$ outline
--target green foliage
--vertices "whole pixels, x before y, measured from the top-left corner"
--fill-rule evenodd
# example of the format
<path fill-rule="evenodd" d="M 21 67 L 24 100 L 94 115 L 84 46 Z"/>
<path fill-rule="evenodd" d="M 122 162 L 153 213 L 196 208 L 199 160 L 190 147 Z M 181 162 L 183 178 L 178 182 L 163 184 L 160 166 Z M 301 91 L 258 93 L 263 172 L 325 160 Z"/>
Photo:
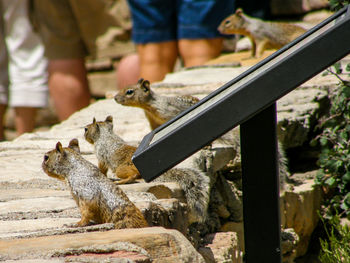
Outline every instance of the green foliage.
<path fill-rule="evenodd" d="M 320 239 L 321 249 L 320 253 L 319 258 L 322 263 L 350 263 L 350 230 L 349 226 L 344 225 L 344 226 L 340 224 L 340 220 L 339 216 L 334 216 L 326 225 L 325 220 L 321 218 L 323 222 L 325 228 L 327 239 Z"/>
<path fill-rule="evenodd" d="M 329 5 L 330 3 L 331 10 L 339 10 L 350 3 L 350 1 L 348 0 L 329 0 Z"/>
<path fill-rule="evenodd" d="M 321 120 L 319 126 L 322 132 L 312 143 L 312 145 L 319 143 L 321 151 L 318 162 L 320 168 L 316 177 L 316 184 L 321 185 L 327 195 L 327 199 L 325 205 L 325 216 L 331 217 L 337 214 L 350 218 L 350 86 L 349 82 L 342 80 L 339 75 L 343 70 L 339 62 L 328 70 L 329 73 L 337 76 L 340 81 L 340 83 L 336 90 L 332 91 L 331 96 L 331 104 L 328 116 Z M 348 64 L 346 68 L 350 67 Z"/>

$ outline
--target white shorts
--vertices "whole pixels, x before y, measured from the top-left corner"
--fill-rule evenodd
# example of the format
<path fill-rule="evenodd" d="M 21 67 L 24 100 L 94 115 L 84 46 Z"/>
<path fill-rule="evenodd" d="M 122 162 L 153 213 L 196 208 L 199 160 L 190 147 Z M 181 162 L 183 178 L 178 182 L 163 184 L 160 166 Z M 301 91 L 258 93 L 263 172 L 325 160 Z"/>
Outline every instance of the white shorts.
<path fill-rule="evenodd" d="M 48 91 L 47 80 L 48 76 L 47 69 L 47 61 L 44 55 L 44 48 L 39 37 L 33 30 L 28 15 L 28 0 L 0 0 L 0 104 L 8 105 L 12 107 L 43 107 L 47 106 L 48 100 Z"/>

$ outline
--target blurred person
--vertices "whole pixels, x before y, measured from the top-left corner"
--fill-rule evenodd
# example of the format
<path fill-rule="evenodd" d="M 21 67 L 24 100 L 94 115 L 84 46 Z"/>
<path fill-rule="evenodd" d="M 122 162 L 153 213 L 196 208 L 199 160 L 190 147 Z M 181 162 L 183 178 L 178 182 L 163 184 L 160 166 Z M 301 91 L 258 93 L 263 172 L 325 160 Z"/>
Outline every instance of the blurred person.
<path fill-rule="evenodd" d="M 0 0 L 0 140 L 4 140 L 4 117 L 7 107 L 13 107 L 15 112 L 15 124 L 17 135 L 32 131 L 35 126 L 35 119 L 38 108 L 47 106 L 48 99 L 47 76 L 47 62 L 44 56 L 44 48 L 39 38 L 35 33 L 30 22 L 28 14 L 29 2 L 26 0 Z"/>
<path fill-rule="evenodd" d="M 132 30 L 132 39 L 136 43 L 137 51 L 137 55 L 130 55 L 122 60 L 117 71 L 117 78 L 125 72 L 139 73 L 139 76 L 152 82 L 162 80 L 166 74 L 173 71 L 177 58 L 181 58 L 185 67 L 200 65 L 218 56 L 222 52 L 223 38 L 217 30 L 218 26 L 223 19 L 234 12 L 234 0 L 151 0 L 128 0 L 132 16 L 133 27 Z M 118 88 L 122 89 L 126 84 L 121 82 Z M 137 61 L 139 63 L 139 67 L 134 66 Z"/>
<path fill-rule="evenodd" d="M 48 73 L 49 71 L 49 90 L 58 116 L 60 120 L 67 119 L 72 113 L 89 105 L 91 97 L 87 76 L 87 72 L 84 59 L 88 56 L 95 57 L 97 52 L 97 44 L 98 37 L 104 34 L 110 27 L 119 25 L 118 19 L 113 12 L 112 7 L 117 0 L 112 0 L 108 1 L 102 0 L 33 0 L 33 14 L 34 20 L 38 27 L 38 31 L 43 39 L 45 47 L 45 54 L 49 60 Z"/>

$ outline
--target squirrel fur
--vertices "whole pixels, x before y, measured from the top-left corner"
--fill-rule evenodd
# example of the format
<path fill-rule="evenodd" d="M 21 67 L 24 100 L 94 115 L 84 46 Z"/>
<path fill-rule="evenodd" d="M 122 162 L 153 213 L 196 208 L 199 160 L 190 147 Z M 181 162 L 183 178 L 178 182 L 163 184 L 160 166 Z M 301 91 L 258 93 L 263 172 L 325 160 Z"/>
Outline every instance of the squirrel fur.
<path fill-rule="evenodd" d="M 123 179 L 116 183 L 121 184 L 130 183 L 141 177 L 139 172 L 131 160 L 131 158 L 135 151 L 136 147 L 129 145 L 121 138 L 113 132 L 113 120 L 112 116 L 108 116 L 104 121 L 97 122 L 95 118 L 93 118 L 93 122 L 85 127 L 84 134 L 85 140 L 94 145 L 95 153 L 98 160 L 98 166 L 103 174 L 106 175 L 109 168 L 117 177 Z"/>
<path fill-rule="evenodd" d="M 44 172 L 51 177 L 64 181 L 68 184 L 72 195 L 78 206 L 81 214 L 81 220 L 74 226 L 88 226 L 92 221 L 98 224 L 105 223 L 114 223 L 116 229 L 127 228 L 136 228 L 147 227 L 148 225 L 140 210 L 133 204 L 122 190 L 109 179 L 101 173 L 99 169 L 80 155 L 80 150 L 77 138 L 70 141 L 68 147 L 63 148 L 60 142 L 57 143 L 55 148 L 44 155 L 44 159 L 42 165 Z"/>
<path fill-rule="evenodd" d="M 191 96 L 181 96 L 171 97 L 159 95 L 152 91 L 150 86 L 150 82 L 141 78 L 136 85 L 131 85 L 119 91 L 114 98 L 116 102 L 122 105 L 129 106 L 138 107 L 143 109 L 152 129 L 154 129 L 161 125 L 191 106 L 198 102 L 200 100 L 198 98 Z"/>
<path fill-rule="evenodd" d="M 264 21 L 260 19 L 251 17 L 243 13 L 243 11 L 240 7 L 236 12 L 223 20 L 218 27 L 219 32 L 223 34 L 237 34 L 247 36 L 250 40 L 252 44 L 252 57 L 261 57 L 264 51 L 270 48 L 279 49 L 307 31 L 305 29 L 297 25 L 290 23 L 278 22 Z"/>

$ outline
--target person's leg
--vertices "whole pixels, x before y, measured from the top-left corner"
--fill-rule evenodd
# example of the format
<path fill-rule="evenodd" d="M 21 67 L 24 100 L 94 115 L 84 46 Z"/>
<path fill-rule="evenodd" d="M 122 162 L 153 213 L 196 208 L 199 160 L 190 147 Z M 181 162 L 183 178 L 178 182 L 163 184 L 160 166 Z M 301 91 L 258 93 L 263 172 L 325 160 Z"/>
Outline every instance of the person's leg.
<path fill-rule="evenodd" d="M 34 129 L 35 123 L 36 109 L 47 105 L 48 94 L 47 81 L 47 61 L 44 56 L 44 48 L 39 38 L 33 30 L 28 17 L 28 1 L 20 0 L 2 0 L 4 11 L 4 26 L 6 34 L 5 39 L 8 52 L 9 61 L 8 65 L 9 75 L 9 106 L 15 108 L 15 124 L 18 136 L 26 132 L 30 132 Z"/>
<path fill-rule="evenodd" d="M 179 51 L 180 55 L 183 59 L 185 67 L 195 66 L 200 65 L 220 55 L 222 48 L 222 38 L 213 38 L 211 39 L 185 39 L 179 40 Z"/>
<path fill-rule="evenodd" d="M 9 83 L 8 72 L 8 56 L 7 52 L 6 43 L 4 37 L 0 37 L 0 141 L 3 141 L 5 139 L 4 132 L 4 118 L 8 102 L 8 87 Z M 0 0 L 0 36 L 5 36 L 4 27 L 3 4 Z"/>
<path fill-rule="evenodd" d="M 172 72 L 178 55 L 177 41 L 168 41 L 166 42 L 154 43 L 142 44 L 138 44 L 137 47 L 138 52 L 140 61 L 140 77 L 148 80 L 151 82 L 158 81 L 162 80 L 167 73 Z"/>
<path fill-rule="evenodd" d="M 4 118 L 7 106 L 2 104 L 0 104 L 0 141 L 1 141 L 5 140 L 4 131 Z"/>
<path fill-rule="evenodd" d="M 31 132 L 34 130 L 35 126 L 35 117 L 36 119 L 37 108 L 29 107 L 15 107 L 15 123 L 17 134 L 17 136 L 27 132 Z"/>
<path fill-rule="evenodd" d="M 167 73 L 173 71 L 174 66 L 178 55 L 177 38 L 177 34 L 176 30 L 177 26 L 176 14 L 177 6 L 177 1 L 171 0 L 157 0 L 147 1 L 146 5 L 144 0 L 128 0 L 129 5 L 131 12 L 133 25 L 132 32 L 132 38 L 137 47 L 140 63 L 140 77 L 148 80 L 151 82 L 162 80 Z"/>
<path fill-rule="evenodd" d="M 179 41 L 179 51 L 184 61 L 185 66 L 193 66 L 202 64 L 207 61 L 218 56 L 222 49 L 222 37 L 217 29 L 218 26 L 224 18 L 233 12 L 234 8 L 234 0 L 205 0 L 201 1 L 191 0 L 178 1 L 178 23 L 177 34 Z"/>
<path fill-rule="evenodd" d="M 121 59 L 117 66 L 116 74 L 117 82 L 117 89 L 122 89 L 129 85 L 136 84 L 137 82 L 140 77 L 140 63 L 138 54 L 133 54 L 126 56 Z"/>
<path fill-rule="evenodd" d="M 48 70 L 49 74 L 49 90 L 57 114 L 60 120 L 64 120 L 76 111 L 81 109 L 89 104 L 90 100 L 90 94 L 86 72 L 84 56 L 88 55 L 88 49 L 82 37 L 82 31 L 84 31 L 80 26 L 77 20 L 76 10 L 72 6 L 73 1 L 65 0 L 56 1 L 36 0 L 34 1 L 33 15 L 38 24 L 38 29 L 44 41 L 45 47 L 45 53 L 49 60 Z M 81 10 L 86 10 L 85 7 Z"/>
<path fill-rule="evenodd" d="M 72 114 L 76 111 L 88 106 L 90 102 L 90 93 L 84 59 L 58 59 L 49 61 L 48 72 L 49 70 L 49 90 L 59 118 L 61 120 L 67 119 Z"/>

